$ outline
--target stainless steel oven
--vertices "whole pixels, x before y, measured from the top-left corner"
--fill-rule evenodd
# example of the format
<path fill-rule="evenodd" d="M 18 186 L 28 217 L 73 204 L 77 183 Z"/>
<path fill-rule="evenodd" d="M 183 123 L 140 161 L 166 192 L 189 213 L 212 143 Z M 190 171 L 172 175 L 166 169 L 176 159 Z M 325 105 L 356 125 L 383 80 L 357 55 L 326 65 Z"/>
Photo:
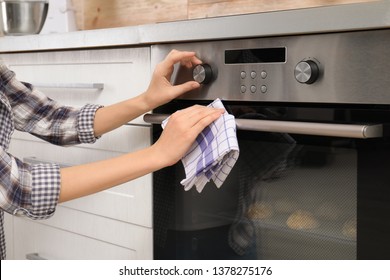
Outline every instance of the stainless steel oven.
<path fill-rule="evenodd" d="M 171 49 L 194 50 L 205 64 L 193 69 L 175 68 L 173 82 L 177 84 L 192 78 L 204 83 L 199 90 L 193 91 L 145 116 L 145 120 L 153 124 L 154 141 L 161 134 L 160 121 L 176 110 L 195 104 L 207 104 L 217 98 L 222 99 L 227 111 L 236 117 L 240 156 L 234 168 L 221 188 L 217 189 L 211 181 L 201 194 L 192 189 L 186 192 L 180 184 L 185 175 L 181 163 L 154 173 L 154 254 L 156 259 L 390 259 L 390 139 L 388 133 L 388 123 L 390 119 L 390 29 L 344 32 L 230 40 L 189 42 L 152 46 L 152 60 L 157 64 Z"/>

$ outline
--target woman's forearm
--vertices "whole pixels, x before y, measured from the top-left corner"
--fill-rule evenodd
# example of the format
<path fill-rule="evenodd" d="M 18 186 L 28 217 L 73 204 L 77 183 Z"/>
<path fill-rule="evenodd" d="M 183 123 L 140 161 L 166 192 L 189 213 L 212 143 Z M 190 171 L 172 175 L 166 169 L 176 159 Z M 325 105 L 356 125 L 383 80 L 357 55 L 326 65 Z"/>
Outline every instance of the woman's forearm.
<path fill-rule="evenodd" d="M 179 161 L 190 148 L 195 139 L 204 128 L 220 117 L 224 110 L 195 105 L 172 114 L 169 121 L 160 137 L 152 146 L 138 151 L 114 158 L 88 164 L 61 169 L 61 187 L 59 203 L 91 194 L 116 186 L 160 169 L 174 164 Z"/>
<path fill-rule="evenodd" d="M 152 145 L 151 147 L 111 159 L 96 162 L 88 164 L 64 168 L 61 169 L 61 188 L 59 202 L 63 202 L 98 192 L 118 185 L 150 173 L 166 166 L 167 162 L 158 153 Z"/>
<path fill-rule="evenodd" d="M 94 128 L 95 136 L 100 136 L 110 131 L 115 129 L 152 109 L 146 104 L 142 95 L 139 96 L 108 106 L 100 108 L 96 112 L 94 122 Z"/>

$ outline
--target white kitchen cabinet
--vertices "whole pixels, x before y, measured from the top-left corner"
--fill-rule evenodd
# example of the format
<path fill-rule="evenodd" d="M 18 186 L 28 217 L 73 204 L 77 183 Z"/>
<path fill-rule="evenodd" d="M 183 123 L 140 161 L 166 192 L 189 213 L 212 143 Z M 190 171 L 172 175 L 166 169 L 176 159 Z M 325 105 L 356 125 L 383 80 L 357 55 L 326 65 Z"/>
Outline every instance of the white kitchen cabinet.
<path fill-rule="evenodd" d="M 1 57 L 7 66 L 16 73 L 16 77 L 20 80 L 33 84 L 47 95 L 63 104 L 74 106 L 82 106 L 88 103 L 107 105 L 124 100 L 142 93 L 147 88 L 150 77 L 150 49 L 146 47 L 142 48 L 129 48 L 111 49 L 43 52 L 8 54 L 2 54 Z M 142 118 L 138 118 L 133 123 L 143 123 Z"/>
<path fill-rule="evenodd" d="M 25 218 L 14 218 L 14 239 L 18 241 L 14 243 L 14 259 L 24 259 L 33 254 L 37 254 L 40 258 L 49 259 L 148 259 L 152 259 L 152 241 L 152 229 L 101 217 L 63 207 L 59 207 L 55 215 L 50 220 L 40 221 L 32 221 Z"/>
<path fill-rule="evenodd" d="M 42 221 L 34 221 L 21 217 L 14 217 L 6 214 L 7 256 L 13 259 L 23 259 L 32 254 L 38 254 L 41 258 L 54 259 L 153 259 L 152 199 L 152 175 L 147 175 L 105 191 L 58 205 L 56 212 L 52 218 Z M 2 59 L 7 66 L 15 72 L 18 79 L 33 84 L 47 95 L 65 105 L 79 107 L 88 103 L 107 105 L 138 95 L 147 88 L 151 76 L 150 65 L 150 47 L 131 48 L 78 50 L 3 54 Z M 144 123 L 141 117 L 105 135 L 94 144 L 85 144 L 69 147 L 59 147 L 45 142 L 31 135 L 15 131 L 10 148 L 10 153 L 27 161 L 55 162 L 65 165 L 77 165 L 107 159 L 144 148 L 151 144 L 151 127 Z"/>
<path fill-rule="evenodd" d="M 43 162 L 56 162 L 62 165 L 72 166 L 106 159 L 121 155 L 129 151 L 135 151 L 146 147 L 150 145 L 150 128 L 138 126 L 125 125 L 99 139 L 96 144 L 86 144 L 69 147 L 61 147 L 50 144 L 36 138 L 25 133 L 15 132 L 10 146 L 10 150 L 13 155 L 26 161 Z M 135 180 L 96 194 L 64 203 L 61 206 L 79 210 L 97 215 L 148 227 L 152 227 L 152 204 L 151 181 L 151 175 L 146 175 Z"/>

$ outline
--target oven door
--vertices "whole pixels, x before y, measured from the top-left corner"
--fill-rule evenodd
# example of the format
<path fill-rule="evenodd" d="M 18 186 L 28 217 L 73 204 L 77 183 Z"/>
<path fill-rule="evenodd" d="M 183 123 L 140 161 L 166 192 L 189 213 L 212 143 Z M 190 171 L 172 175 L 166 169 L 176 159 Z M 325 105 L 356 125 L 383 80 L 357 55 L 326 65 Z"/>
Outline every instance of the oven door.
<path fill-rule="evenodd" d="M 211 181 L 200 194 L 194 188 L 185 192 L 179 182 L 186 177 L 181 163 L 154 173 L 154 249 L 156 259 L 390 259 L 390 218 L 390 143 L 383 120 L 390 119 L 388 108 L 364 108 L 286 107 L 264 106 L 257 104 L 226 104 L 226 109 L 236 116 L 240 154 L 238 161 L 221 188 L 217 189 Z M 192 104 L 176 101 L 158 109 L 155 113 L 168 114 Z M 144 118 L 151 123 L 159 123 L 164 116 L 153 114 Z M 154 125 L 154 141 L 161 133 L 160 125 Z"/>

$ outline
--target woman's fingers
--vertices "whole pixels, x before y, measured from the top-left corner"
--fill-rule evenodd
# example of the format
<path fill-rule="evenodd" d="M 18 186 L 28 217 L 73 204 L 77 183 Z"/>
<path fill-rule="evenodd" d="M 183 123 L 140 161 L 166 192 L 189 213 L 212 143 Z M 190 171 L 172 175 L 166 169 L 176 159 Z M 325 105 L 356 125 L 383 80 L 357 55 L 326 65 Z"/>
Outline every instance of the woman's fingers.
<path fill-rule="evenodd" d="M 182 84 L 176 85 L 172 87 L 172 91 L 173 97 L 177 97 L 183 94 L 192 90 L 194 90 L 200 87 L 200 84 L 197 82 L 193 81 L 189 81 Z"/>
<path fill-rule="evenodd" d="M 208 107 L 197 105 L 195 105 L 179 111 L 178 111 L 171 116 L 172 117 L 170 118 L 176 122 L 181 122 L 181 125 L 184 125 L 185 128 L 189 129 L 196 125 L 199 121 L 205 122 L 207 123 L 209 119 L 208 116 L 216 114 L 216 115 L 220 116 L 224 111 L 224 109 L 219 109 Z M 206 121 L 202 121 L 205 117 Z M 212 122 L 208 123 L 209 124 Z"/>
<path fill-rule="evenodd" d="M 202 115 L 202 117 L 193 125 L 192 130 L 193 128 L 193 132 L 196 136 L 199 134 L 208 126 L 214 121 L 216 120 L 223 114 L 224 110 L 222 109 L 216 109 L 213 111 L 209 112 L 206 114 Z"/>
<path fill-rule="evenodd" d="M 175 64 L 180 62 L 183 65 L 187 67 L 191 67 L 198 64 L 200 64 L 203 62 L 198 58 L 196 57 L 195 52 L 189 51 L 184 51 L 172 50 L 166 57 L 163 62 L 168 64 L 168 66 L 172 66 Z"/>

